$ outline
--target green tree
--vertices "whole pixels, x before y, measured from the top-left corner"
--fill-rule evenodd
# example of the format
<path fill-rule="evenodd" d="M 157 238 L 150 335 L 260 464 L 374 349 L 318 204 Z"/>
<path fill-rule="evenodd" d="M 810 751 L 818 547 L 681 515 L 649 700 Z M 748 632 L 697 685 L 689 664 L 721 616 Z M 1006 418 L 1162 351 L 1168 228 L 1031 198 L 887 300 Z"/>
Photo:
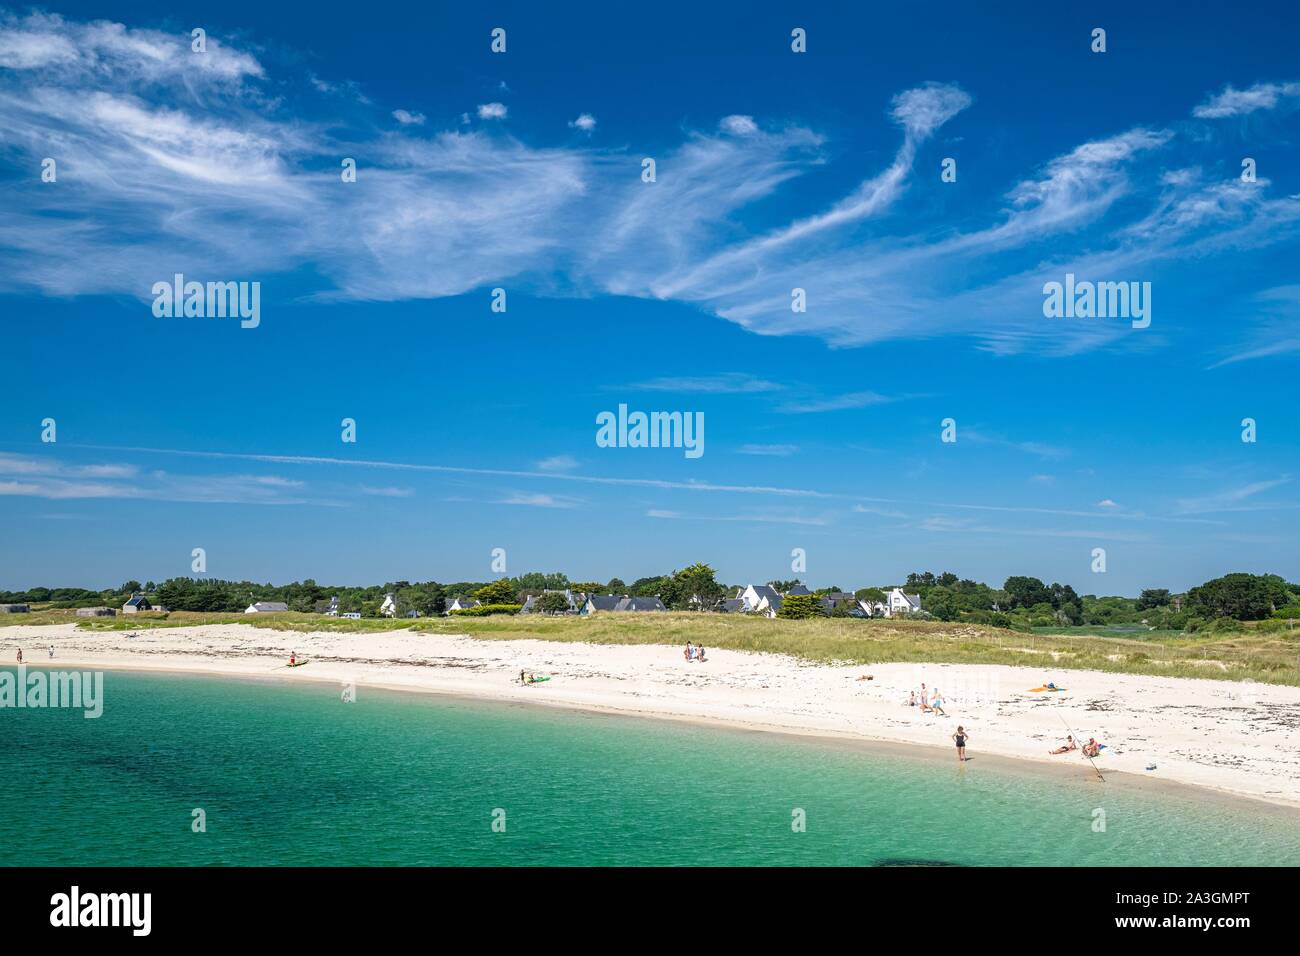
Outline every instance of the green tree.
<path fill-rule="evenodd" d="M 1019 576 L 1012 576 L 1007 579 L 1002 588 L 1006 592 L 1011 609 L 1020 608 L 1030 608 L 1035 605 L 1044 603 L 1051 604 L 1052 598 L 1051 592 L 1041 580 L 1035 577 Z"/>
<path fill-rule="evenodd" d="M 1169 589 L 1142 589 L 1135 606 L 1139 610 L 1145 610 L 1159 607 L 1168 606 L 1171 602 L 1171 595 Z"/>
<path fill-rule="evenodd" d="M 473 593 L 475 599 L 486 605 L 516 603 L 516 596 L 517 592 L 515 584 L 511 579 L 503 578 L 476 589 Z"/>
<path fill-rule="evenodd" d="M 1187 606 L 1195 616 L 1209 618 L 1232 618 L 1238 620 L 1258 620 L 1269 616 L 1274 609 L 1272 589 L 1264 577 L 1246 573 L 1232 573 L 1205 583 L 1190 590 L 1187 595 Z"/>
<path fill-rule="evenodd" d="M 540 612 L 549 614 L 566 613 L 569 609 L 568 600 L 562 592 L 556 591 L 548 591 L 538 598 L 535 605 Z"/>
<path fill-rule="evenodd" d="M 886 594 L 883 589 L 876 587 L 867 587 L 859 589 L 855 592 L 855 596 L 858 600 L 870 603 L 884 603 L 886 599 Z"/>
<path fill-rule="evenodd" d="M 710 607 L 724 595 L 724 589 L 716 580 L 716 571 L 710 566 L 700 561 L 688 567 L 674 572 L 673 577 L 677 600 L 676 606 L 691 607 L 691 597 L 698 597 L 705 608 Z"/>
<path fill-rule="evenodd" d="M 788 619 L 803 619 L 820 617 L 824 616 L 824 611 L 817 597 L 811 595 L 797 595 L 784 597 L 781 606 L 777 612 L 777 617 Z"/>

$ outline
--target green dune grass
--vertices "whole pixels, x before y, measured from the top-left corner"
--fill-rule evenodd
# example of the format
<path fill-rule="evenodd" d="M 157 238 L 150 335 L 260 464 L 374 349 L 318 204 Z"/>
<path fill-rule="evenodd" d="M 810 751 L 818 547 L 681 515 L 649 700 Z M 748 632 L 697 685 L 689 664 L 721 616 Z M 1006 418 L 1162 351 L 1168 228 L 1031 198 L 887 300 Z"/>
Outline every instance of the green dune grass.
<path fill-rule="evenodd" d="M 1093 633 L 1026 633 L 961 622 L 851 619 L 773 620 L 757 616 L 698 613 L 598 613 L 590 617 L 508 616 L 354 620 L 291 612 L 263 617 L 232 613 L 179 612 L 85 619 L 68 610 L 38 610 L 3 624 L 51 624 L 75 622 L 84 632 L 239 623 L 280 630 L 367 633 L 409 628 L 417 632 L 469 635 L 484 640 L 530 639 L 601 644 L 704 644 L 710 648 L 787 654 L 810 661 L 865 664 L 895 662 L 935 662 L 1029 666 L 1049 670 L 1084 669 L 1121 673 L 1233 680 L 1300 686 L 1300 631 L 1280 631 L 1249 627 L 1236 634 L 1141 632 L 1118 636 Z"/>

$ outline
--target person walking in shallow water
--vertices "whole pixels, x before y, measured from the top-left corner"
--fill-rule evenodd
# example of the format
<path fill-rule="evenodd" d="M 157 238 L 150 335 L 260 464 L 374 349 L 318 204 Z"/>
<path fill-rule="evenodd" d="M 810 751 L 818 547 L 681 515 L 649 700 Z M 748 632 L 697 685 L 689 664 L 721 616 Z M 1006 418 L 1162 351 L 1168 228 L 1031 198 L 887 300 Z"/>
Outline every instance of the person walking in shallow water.
<path fill-rule="evenodd" d="M 951 736 L 956 746 L 959 762 L 965 762 L 967 759 L 965 755 L 966 742 L 968 738 L 963 726 L 958 726 L 957 731 Z"/>

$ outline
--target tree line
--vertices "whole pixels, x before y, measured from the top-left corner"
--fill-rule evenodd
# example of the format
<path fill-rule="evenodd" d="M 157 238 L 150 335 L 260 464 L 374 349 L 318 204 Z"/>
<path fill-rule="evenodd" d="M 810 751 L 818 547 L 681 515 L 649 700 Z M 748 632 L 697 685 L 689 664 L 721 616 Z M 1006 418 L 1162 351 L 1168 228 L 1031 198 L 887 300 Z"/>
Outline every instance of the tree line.
<path fill-rule="evenodd" d="M 45 588 L 0 592 L 0 603 L 48 604 L 67 608 L 101 604 L 118 607 L 133 594 L 143 594 L 169 609 L 220 613 L 241 612 L 253 601 L 278 601 L 299 612 L 322 611 L 335 596 L 340 612 L 377 616 L 386 594 L 393 594 L 399 613 L 440 614 L 458 596 L 506 609 L 549 591 L 569 589 L 583 593 L 659 597 L 669 609 L 704 610 L 735 594 L 739 586 L 721 584 L 710 564 L 698 562 L 667 574 L 642 577 L 628 583 L 617 577 L 604 582 L 570 580 L 565 574 L 535 572 L 488 581 L 428 582 L 397 581 L 368 586 L 325 586 L 312 579 L 280 585 L 206 578 L 172 578 L 160 583 L 129 580 L 116 589 Z M 1144 589 L 1138 597 L 1080 595 L 1069 585 L 1047 583 L 1033 576 L 1010 576 L 999 589 L 946 571 L 937 575 L 927 571 L 910 573 L 900 586 L 909 594 L 920 594 L 924 616 L 947 621 L 961 620 L 1006 627 L 1142 624 L 1163 629 L 1190 630 L 1218 621 L 1246 621 L 1277 617 L 1300 618 L 1300 586 L 1273 574 L 1229 573 L 1179 594 L 1160 588 Z M 827 613 L 818 598 L 841 591 L 836 585 L 817 589 L 809 601 L 794 600 L 786 616 L 806 616 Z M 853 596 L 867 602 L 883 602 L 890 586 L 859 588 Z M 783 594 L 801 583 L 795 579 L 767 582 Z M 854 604 L 841 601 L 830 614 L 849 614 Z"/>

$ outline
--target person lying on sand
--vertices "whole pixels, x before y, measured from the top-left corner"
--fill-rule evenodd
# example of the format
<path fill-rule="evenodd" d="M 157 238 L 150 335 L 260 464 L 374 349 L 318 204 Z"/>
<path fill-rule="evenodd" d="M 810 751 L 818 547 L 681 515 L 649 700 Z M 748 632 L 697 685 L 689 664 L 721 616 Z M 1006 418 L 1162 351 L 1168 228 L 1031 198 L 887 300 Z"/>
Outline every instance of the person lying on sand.
<path fill-rule="evenodd" d="M 1049 754 L 1056 755 L 1067 753 L 1078 749 L 1077 743 L 1071 735 L 1068 735 L 1066 744 L 1054 750 L 1049 751 Z"/>
<path fill-rule="evenodd" d="M 1089 740 L 1082 749 L 1082 753 L 1086 757 L 1094 758 L 1098 756 L 1101 748 L 1097 741 L 1093 738 L 1089 738 Z"/>

